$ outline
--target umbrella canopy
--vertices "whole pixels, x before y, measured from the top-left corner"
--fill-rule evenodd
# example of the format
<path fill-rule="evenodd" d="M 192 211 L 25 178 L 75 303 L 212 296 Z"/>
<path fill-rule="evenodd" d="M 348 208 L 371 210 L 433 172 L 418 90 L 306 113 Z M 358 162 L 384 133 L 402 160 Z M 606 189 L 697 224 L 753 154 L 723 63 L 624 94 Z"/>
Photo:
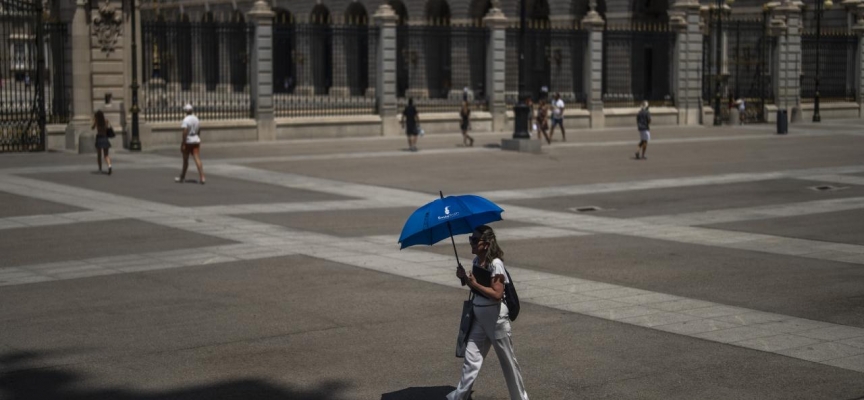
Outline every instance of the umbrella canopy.
<path fill-rule="evenodd" d="M 501 220 L 501 214 L 504 210 L 492 202 L 482 197 L 473 195 L 463 195 L 442 197 L 419 208 L 408 218 L 402 230 L 399 240 L 402 249 L 415 245 L 431 245 L 454 235 L 470 233 L 478 226 L 492 222 Z"/>

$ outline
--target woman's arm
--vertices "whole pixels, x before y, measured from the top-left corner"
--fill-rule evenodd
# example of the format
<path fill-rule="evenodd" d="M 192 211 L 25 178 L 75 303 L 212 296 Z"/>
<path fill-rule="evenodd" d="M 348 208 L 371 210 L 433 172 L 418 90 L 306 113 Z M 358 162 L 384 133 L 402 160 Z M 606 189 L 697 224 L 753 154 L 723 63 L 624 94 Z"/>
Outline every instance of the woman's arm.
<path fill-rule="evenodd" d="M 504 289 L 504 275 L 496 275 L 492 277 L 491 287 L 487 287 L 479 284 L 473 274 L 467 274 L 467 285 L 471 288 L 479 292 L 488 298 L 494 301 L 500 301 L 503 299 Z"/>

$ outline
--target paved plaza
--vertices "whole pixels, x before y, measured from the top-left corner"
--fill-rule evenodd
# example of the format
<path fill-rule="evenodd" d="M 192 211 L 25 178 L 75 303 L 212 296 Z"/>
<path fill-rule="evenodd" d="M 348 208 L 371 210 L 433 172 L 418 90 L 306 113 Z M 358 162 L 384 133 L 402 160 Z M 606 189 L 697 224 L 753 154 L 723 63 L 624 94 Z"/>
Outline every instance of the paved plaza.
<path fill-rule="evenodd" d="M 396 240 L 411 211 L 443 194 L 478 193 L 502 206 L 504 221 L 493 223 L 523 304 L 513 328 L 514 345 L 531 399 L 808 399 L 847 400 L 864 398 L 864 134 L 859 120 L 792 125 L 790 135 L 776 135 L 772 125 L 736 127 L 655 127 L 645 161 L 633 160 L 638 136 L 632 128 L 568 132 L 568 143 L 557 141 L 537 155 L 503 152 L 498 146 L 506 134 L 477 134 L 475 147 L 462 147 L 459 134 L 426 135 L 413 154 L 402 137 L 207 145 L 206 135 L 202 149 L 207 185 L 173 183 L 180 166 L 179 148 L 146 149 L 144 153 L 115 152 L 113 176 L 96 173 L 95 155 L 51 153 L 0 154 L 0 399 L 311 399 L 441 399 L 458 381 L 462 360 L 453 356 L 461 306 L 468 293 L 457 281 L 451 243 L 400 250 Z M 474 389 L 474 399 L 507 399 L 507 389 L 492 351 Z M 463 265 L 471 262 L 467 236 L 455 238 Z"/>

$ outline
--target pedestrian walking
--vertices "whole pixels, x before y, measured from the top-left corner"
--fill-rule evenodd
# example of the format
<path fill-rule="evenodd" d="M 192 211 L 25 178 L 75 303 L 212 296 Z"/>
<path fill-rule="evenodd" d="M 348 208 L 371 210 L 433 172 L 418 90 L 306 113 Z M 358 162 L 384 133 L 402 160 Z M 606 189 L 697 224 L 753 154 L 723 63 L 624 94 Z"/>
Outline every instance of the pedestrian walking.
<path fill-rule="evenodd" d="M 110 122 L 106 120 L 104 114 L 101 110 L 97 110 L 92 120 L 91 128 L 96 130 L 95 146 L 97 154 L 97 160 L 99 172 L 102 172 L 102 162 L 103 156 L 108 168 L 107 174 L 111 175 L 113 171 L 109 151 L 111 144 L 109 138 L 109 129 L 113 132 Z"/>
<path fill-rule="evenodd" d="M 468 400 L 490 346 L 494 348 L 502 369 L 511 400 L 529 400 L 524 385 L 520 367 L 516 359 L 511 338 L 511 327 L 508 308 L 504 299 L 504 287 L 509 282 L 503 261 L 504 253 L 498 244 L 493 229 L 485 225 L 476 227 L 469 240 L 473 252 L 476 256 L 473 262 L 474 269 L 479 269 L 478 274 L 482 271 L 483 276 L 468 273 L 461 267 L 457 268 L 457 277 L 464 280 L 474 294 L 473 303 L 474 319 L 469 332 L 460 381 L 457 388 L 446 396 L 448 400 Z"/>
<path fill-rule="evenodd" d="M 561 131 L 562 137 L 562 141 L 566 143 L 566 133 L 563 124 L 564 112 L 565 104 L 561 98 L 560 93 L 556 93 L 554 96 L 554 99 L 551 105 L 551 118 L 552 122 L 550 131 L 549 135 L 550 141 L 554 135 L 555 127 L 559 126 Z"/>
<path fill-rule="evenodd" d="M 188 160 L 191 153 L 199 174 L 199 183 L 203 185 L 206 181 L 200 156 L 200 121 L 193 113 L 193 106 L 187 103 L 182 109 L 187 113 L 181 125 L 182 130 L 181 143 L 181 151 L 183 158 L 182 172 L 179 176 L 175 178 L 175 182 L 180 183 L 185 182 L 185 178 L 188 167 Z"/>
<path fill-rule="evenodd" d="M 538 138 L 539 140 L 541 132 L 547 143 L 547 144 L 551 144 L 551 138 L 547 132 L 549 127 L 548 122 L 548 108 L 544 99 L 540 99 L 536 113 L 536 123 L 538 131 Z"/>
<path fill-rule="evenodd" d="M 416 152 L 417 150 L 416 144 L 418 135 L 419 115 L 414 105 L 413 98 L 409 98 L 407 107 L 403 111 L 401 123 L 406 132 L 409 146 L 409 151 Z"/>
<path fill-rule="evenodd" d="M 460 127 L 462 132 L 463 140 L 463 144 L 467 147 L 473 147 L 474 139 L 467 133 L 470 128 L 470 117 L 471 111 L 468 105 L 468 101 L 463 101 L 461 110 L 460 111 Z"/>
<path fill-rule="evenodd" d="M 643 101 L 642 106 L 637 116 L 637 128 L 640 135 L 640 140 L 635 157 L 638 161 L 640 158 L 643 160 L 647 159 L 645 155 L 648 143 L 650 140 L 650 129 L 651 117 L 649 109 L 649 105 L 647 101 Z M 640 155 L 640 149 L 641 151 L 641 158 Z"/>
<path fill-rule="evenodd" d="M 736 102 L 738 108 L 739 114 L 739 125 L 743 125 L 745 123 L 746 115 L 746 104 L 744 99 L 739 97 L 737 101 Z"/>

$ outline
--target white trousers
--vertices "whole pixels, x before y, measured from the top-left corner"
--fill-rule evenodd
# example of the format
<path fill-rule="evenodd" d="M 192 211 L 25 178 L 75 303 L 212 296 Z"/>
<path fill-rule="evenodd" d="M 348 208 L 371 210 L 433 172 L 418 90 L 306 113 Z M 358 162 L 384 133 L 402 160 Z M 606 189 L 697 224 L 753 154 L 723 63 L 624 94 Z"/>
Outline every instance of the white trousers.
<path fill-rule="evenodd" d="M 503 304 L 485 307 L 474 307 L 475 317 L 469 335 L 460 382 L 457 388 L 447 396 L 447 400 L 467 400 L 491 345 L 494 348 L 507 384 L 511 400 L 528 400 L 528 396 L 525 390 L 520 368 L 516 359 L 512 345 L 510 324 L 507 307 Z"/>

